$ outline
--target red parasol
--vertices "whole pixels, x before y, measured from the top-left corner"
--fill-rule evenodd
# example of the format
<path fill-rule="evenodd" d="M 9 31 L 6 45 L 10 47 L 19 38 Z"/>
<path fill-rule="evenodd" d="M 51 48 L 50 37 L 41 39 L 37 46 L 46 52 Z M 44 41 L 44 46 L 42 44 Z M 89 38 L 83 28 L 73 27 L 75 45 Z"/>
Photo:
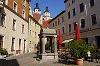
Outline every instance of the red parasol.
<path fill-rule="evenodd" d="M 59 47 L 61 50 L 62 46 L 61 48 L 62 40 L 61 33 L 59 29 Z"/>
<path fill-rule="evenodd" d="M 79 40 L 80 38 L 80 34 L 78 24 L 76 22 L 76 39 Z"/>
<path fill-rule="evenodd" d="M 59 45 L 59 49 L 61 49 L 62 48 L 60 44 Z"/>

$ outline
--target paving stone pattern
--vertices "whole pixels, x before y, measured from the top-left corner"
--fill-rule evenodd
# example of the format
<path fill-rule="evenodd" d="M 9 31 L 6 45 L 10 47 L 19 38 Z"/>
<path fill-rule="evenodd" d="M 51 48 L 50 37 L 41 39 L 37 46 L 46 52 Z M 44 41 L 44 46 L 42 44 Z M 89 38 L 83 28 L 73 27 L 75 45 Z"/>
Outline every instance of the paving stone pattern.
<path fill-rule="evenodd" d="M 29 53 L 25 54 L 17 56 L 9 57 L 5 59 L 0 59 L 0 66 L 77 66 L 74 61 L 71 60 L 67 61 L 63 59 L 62 59 L 59 61 L 53 61 L 51 60 L 47 61 L 43 62 L 45 61 L 41 61 L 36 57 L 36 53 Z M 84 61 L 84 66 L 100 66 L 100 63 L 92 62 Z"/>
<path fill-rule="evenodd" d="M 69 64 L 65 63 L 61 63 L 53 61 L 48 61 L 46 62 L 42 62 L 34 63 L 33 66 L 76 66 L 78 65 L 71 63 L 73 64 L 69 63 L 71 64 L 67 63 Z M 97 63 L 84 61 L 84 65 L 82 66 L 100 66 L 100 63 Z"/>

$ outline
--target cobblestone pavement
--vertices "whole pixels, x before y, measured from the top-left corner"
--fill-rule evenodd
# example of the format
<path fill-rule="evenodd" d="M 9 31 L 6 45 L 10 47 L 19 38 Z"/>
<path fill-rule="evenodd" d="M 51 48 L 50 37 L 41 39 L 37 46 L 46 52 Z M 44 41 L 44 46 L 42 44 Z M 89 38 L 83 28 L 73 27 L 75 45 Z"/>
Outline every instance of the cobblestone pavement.
<path fill-rule="evenodd" d="M 45 59 L 45 62 L 41 61 L 38 59 L 37 58 L 35 53 L 28 53 L 30 54 L 18 55 L 20 56 L 10 57 L 12 58 L 9 57 L 5 59 L 0 59 L 0 66 L 77 66 L 73 60 L 65 61 L 67 60 L 62 59 L 61 58 L 59 62 L 57 61 L 51 61 L 53 60 L 46 61 Z M 100 63 L 92 62 L 90 62 L 84 61 L 84 66 L 100 66 Z"/>
<path fill-rule="evenodd" d="M 34 61 L 34 62 L 33 66 L 77 66 L 74 61 L 69 61 L 68 63 L 63 61 L 64 62 L 51 61 L 44 61 L 46 62 L 38 61 Z M 82 66 L 100 66 L 100 63 L 92 62 L 84 61 L 84 65 Z"/>

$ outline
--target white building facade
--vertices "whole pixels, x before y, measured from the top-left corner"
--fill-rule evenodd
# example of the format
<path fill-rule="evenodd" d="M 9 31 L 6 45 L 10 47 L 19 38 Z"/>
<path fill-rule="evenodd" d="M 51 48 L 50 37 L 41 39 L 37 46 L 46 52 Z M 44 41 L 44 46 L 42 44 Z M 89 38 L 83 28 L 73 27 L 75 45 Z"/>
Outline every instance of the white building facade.
<path fill-rule="evenodd" d="M 28 51 L 27 48 L 28 33 L 28 21 L 26 20 L 21 16 L 14 11 L 6 5 L 2 5 L 2 3 L 0 6 L 4 6 L 1 8 L 0 9 L 1 9 L 0 18 L 1 18 L 0 23 L 0 48 L 4 48 L 7 49 L 9 55 L 10 54 L 19 54 L 26 53 Z"/>
<path fill-rule="evenodd" d="M 96 45 L 99 47 L 100 47 L 100 8 L 99 10 L 100 3 L 99 5 L 100 1 L 100 0 L 65 0 L 65 9 L 66 7 L 64 18 L 65 22 L 64 20 L 65 24 L 63 25 L 64 29 L 64 33 L 66 34 L 62 34 L 66 36 L 63 36 L 63 40 L 76 39 L 75 32 L 76 32 L 75 28 L 77 22 L 78 23 L 81 36 L 82 39 L 86 40 L 86 43 L 93 46 Z M 62 26 L 62 23 L 56 26 L 54 25 L 54 27 L 52 27 L 53 25 L 53 23 L 57 22 L 55 20 L 60 18 L 58 17 L 57 17 L 57 18 L 51 21 L 50 24 L 51 26 L 49 27 L 54 28 L 58 30 L 57 26 L 59 26 L 60 29 L 60 25 L 62 28 L 61 24 Z M 65 25 L 67 26 L 64 26 Z"/>
<path fill-rule="evenodd" d="M 68 33 L 67 35 L 69 35 L 73 33 L 75 33 L 75 23 L 78 23 L 81 35 L 81 38 L 85 39 L 88 44 L 93 46 L 96 45 L 99 47 L 100 47 L 100 8 L 99 10 L 100 3 L 99 5 L 100 1 L 100 0 L 68 0 L 70 1 L 65 0 L 66 14 L 65 18 L 66 16 L 67 18 L 66 19 L 67 21 L 66 28 L 69 28 L 67 29 Z"/>

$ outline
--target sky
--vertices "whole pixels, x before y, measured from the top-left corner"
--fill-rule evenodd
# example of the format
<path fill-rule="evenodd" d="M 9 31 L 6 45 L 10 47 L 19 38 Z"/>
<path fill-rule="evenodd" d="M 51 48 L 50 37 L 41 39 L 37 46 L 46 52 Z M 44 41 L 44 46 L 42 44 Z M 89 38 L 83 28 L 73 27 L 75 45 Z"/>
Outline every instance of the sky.
<path fill-rule="evenodd" d="M 43 16 L 45 10 L 47 9 L 45 8 L 47 5 L 50 12 L 52 18 L 56 17 L 56 16 L 64 10 L 65 10 L 65 7 L 64 0 L 31 0 L 31 4 L 32 10 L 33 11 L 37 2 L 39 3 L 39 6 L 41 10 Z"/>

